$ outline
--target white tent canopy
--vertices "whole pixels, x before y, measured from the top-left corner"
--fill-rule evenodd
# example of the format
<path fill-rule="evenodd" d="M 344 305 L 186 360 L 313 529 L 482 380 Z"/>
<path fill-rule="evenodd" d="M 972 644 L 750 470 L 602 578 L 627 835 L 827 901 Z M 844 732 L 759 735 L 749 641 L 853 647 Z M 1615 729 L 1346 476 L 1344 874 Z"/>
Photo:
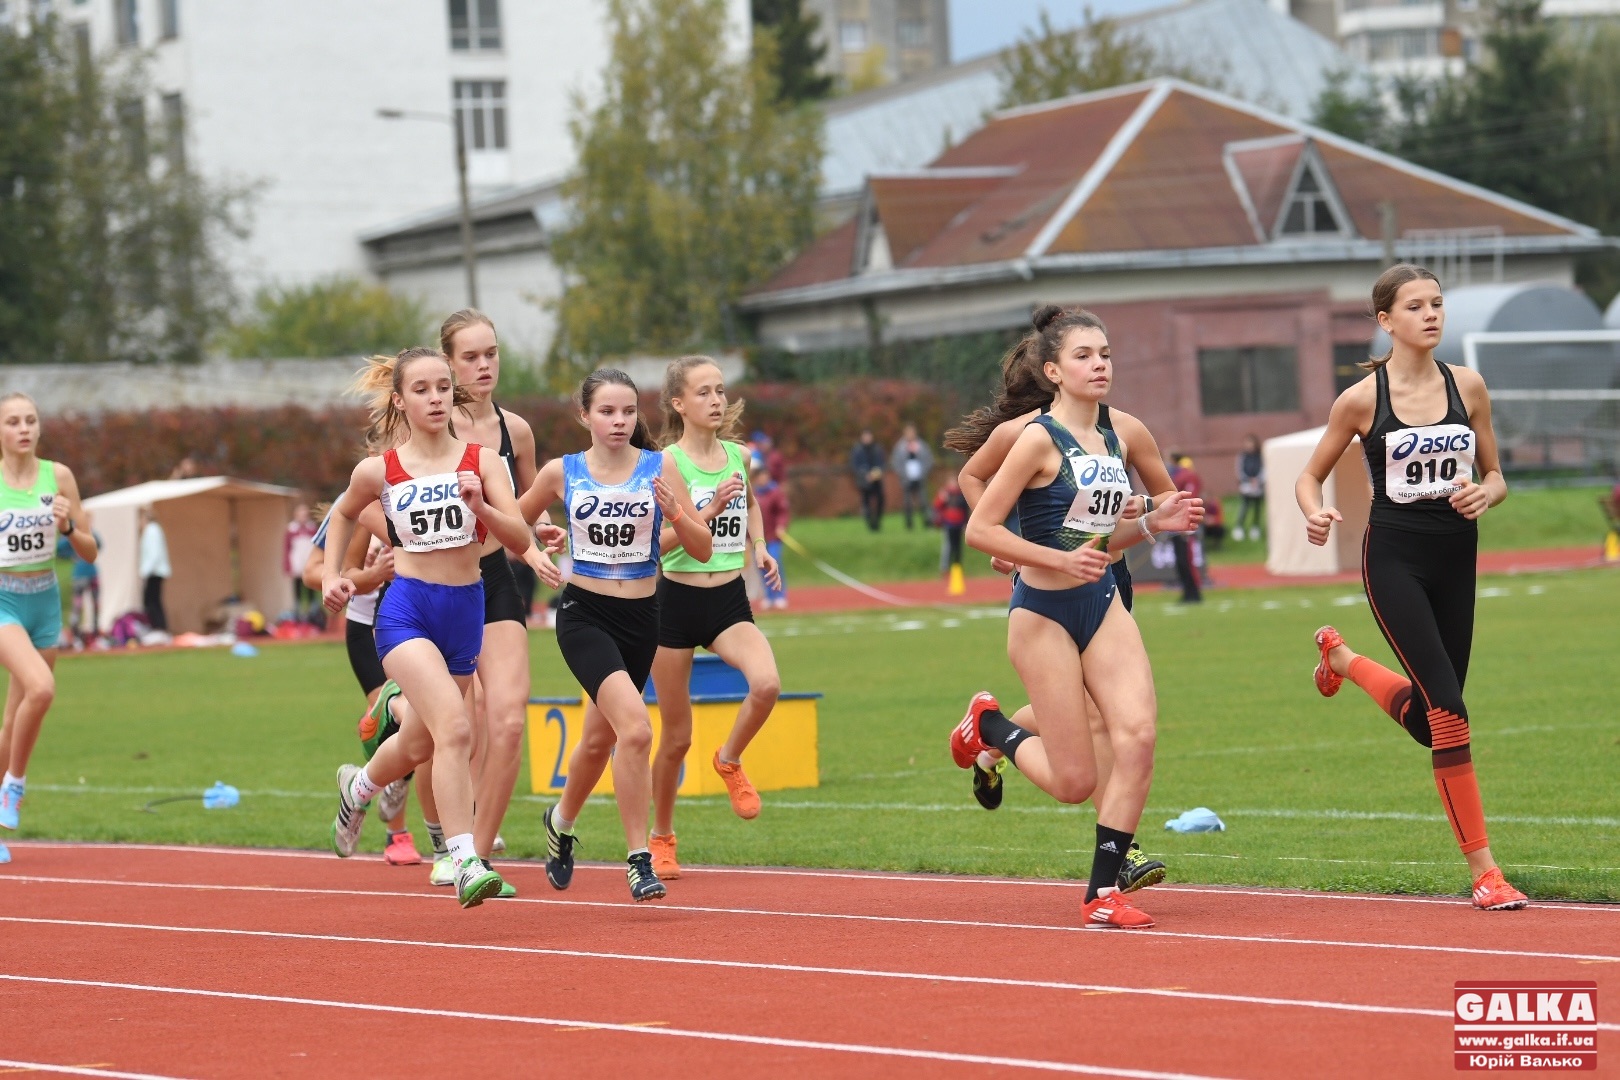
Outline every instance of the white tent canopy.
<path fill-rule="evenodd" d="M 284 535 L 300 493 L 293 489 L 218 476 L 144 483 L 84 500 L 103 545 L 100 557 L 100 629 L 105 633 L 124 612 L 142 609 L 142 582 L 139 577 L 139 509 L 149 506 L 166 535 L 172 572 L 163 592 L 171 632 L 200 631 L 221 602 L 235 595 L 272 618 L 292 605 L 292 586 L 282 567 Z"/>
<path fill-rule="evenodd" d="M 1325 426 L 1265 440 L 1262 450 L 1266 481 L 1267 572 L 1287 576 L 1330 575 L 1359 568 L 1361 542 L 1367 523 L 1371 500 L 1371 487 L 1360 441 L 1353 438 L 1323 487 L 1323 505 L 1335 507 L 1343 517 L 1324 547 L 1310 545 L 1293 488 L 1325 431 Z"/>

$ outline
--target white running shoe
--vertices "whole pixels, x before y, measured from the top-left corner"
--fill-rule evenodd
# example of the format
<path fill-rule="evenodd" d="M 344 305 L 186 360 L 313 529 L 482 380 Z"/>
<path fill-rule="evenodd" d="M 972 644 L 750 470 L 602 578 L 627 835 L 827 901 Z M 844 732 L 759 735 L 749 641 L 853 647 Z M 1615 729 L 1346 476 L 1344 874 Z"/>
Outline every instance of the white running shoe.
<path fill-rule="evenodd" d="M 367 806 L 353 802 L 353 781 L 360 771 L 360 766 L 348 764 L 339 767 L 337 774 L 340 804 L 332 826 L 331 839 L 333 849 L 338 856 L 346 858 L 354 854 L 361 829 L 367 813 Z"/>
<path fill-rule="evenodd" d="M 456 883 L 457 867 L 455 861 L 448 853 L 434 859 L 430 872 L 430 884 L 436 886 L 448 886 Z"/>
<path fill-rule="evenodd" d="M 506 849 L 506 845 L 504 840 L 501 835 L 497 834 L 492 843 L 492 852 L 497 853 L 503 853 Z"/>
<path fill-rule="evenodd" d="M 402 778 L 387 785 L 377 797 L 377 805 L 381 818 L 386 822 L 391 822 L 403 810 L 408 796 L 409 782 L 407 778 Z"/>

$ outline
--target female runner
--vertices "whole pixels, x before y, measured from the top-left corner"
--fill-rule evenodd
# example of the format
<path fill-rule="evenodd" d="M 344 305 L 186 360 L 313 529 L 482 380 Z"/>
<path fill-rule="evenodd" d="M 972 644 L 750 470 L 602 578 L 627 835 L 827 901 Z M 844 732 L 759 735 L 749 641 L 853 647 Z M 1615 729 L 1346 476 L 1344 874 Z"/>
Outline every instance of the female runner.
<path fill-rule="evenodd" d="M 566 511 L 574 574 L 559 600 L 556 631 L 561 655 L 588 698 L 583 731 L 572 757 L 562 797 L 543 816 L 548 845 L 547 876 L 554 889 L 566 889 L 572 880 L 575 819 L 611 757 L 614 790 L 628 846 L 627 878 L 634 901 L 662 898 L 667 890 L 653 869 L 648 843 L 651 720 L 642 696 L 659 643 L 659 603 L 656 590 L 661 524 L 667 521 L 687 551 L 704 563 L 712 556 L 712 534 L 697 513 L 672 456 L 655 450 L 637 410 L 637 391 L 629 376 L 615 369 L 598 369 L 584 379 L 580 391 L 581 420 L 591 433 L 591 449 L 547 462 L 519 504 L 530 517 L 561 499 Z"/>
<path fill-rule="evenodd" d="M 1332 407 L 1326 430 L 1295 487 L 1311 544 L 1324 545 L 1340 512 L 1322 505 L 1322 485 L 1354 436 L 1360 436 L 1371 478 L 1372 504 L 1363 543 L 1363 581 L 1372 612 L 1408 679 L 1351 650 L 1332 626 L 1324 626 L 1315 635 L 1320 657 L 1314 680 L 1323 697 L 1335 695 L 1346 677 L 1360 687 L 1418 743 L 1431 749 L 1435 780 L 1446 815 L 1472 874 L 1474 906 L 1487 911 L 1526 907 L 1527 897 L 1507 883 L 1490 851 L 1478 783 L 1472 761 L 1470 727 L 1462 693 L 1471 654 L 1475 597 L 1478 518 L 1508 496 L 1496 449 L 1488 390 L 1478 372 L 1441 363 L 1432 356 L 1445 324 L 1439 279 L 1426 269 L 1401 263 L 1383 272 L 1371 290 L 1375 318 L 1392 339 L 1391 352 L 1368 363 L 1374 373 L 1343 392 Z"/>
<path fill-rule="evenodd" d="M 80 559 L 93 563 L 98 553 L 72 471 L 65 465 L 39 458 L 40 421 L 36 405 L 28 395 L 14 392 L 0 398 L 0 663 L 10 675 L 0 738 L 0 827 L 15 831 L 19 826 L 19 807 L 25 793 L 26 768 L 55 693 L 54 667 L 61 631 L 61 598 L 54 566 L 58 537 L 66 537 Z M 10 861 L 9 851 L 0 844 L 0 862 Z"/>
<path fill-rule="evenodd" d="M 1034 315 L 1035 336 L 1028 346 L 1058 393 L 1050 411 L 1023 430 L 974 510 L 966 531 L 969 544 L 1021 568 L 1011 603 L 1008 651 L 1041 721 L 1041 736 L 1010 723 L 987 693 L 979 695 L 951 738 L 952 756 L 963 769 L 992 746 L 1002 751 L 1030 780 L 1063 803 L 1078 803 L 1091 796 L 1098 780 L 1082 691 L 1089 693 L 1105 716 L 1116 762 L 1100 802 L 1091 874 L 1082 915 L 1088 928 L 1143 928 L 1154 924 L 1118 887 L 1118 878 L 1151 784 L 1156 702 L 1151 670 L 1136 624 L 1119 601 L 1106 547 L 1130 493 L 1124 449 L 1116 433 L 1100 427 L 1101 403 L 1111 384 L 1111 356 L 1103 324 L 1088 312 L 1046 306 Z M 1016 505 L 1024 537 L 1016 536 L 1003 524 Z"/>
<path fill-rule="evenodd" d="M 496 842 L 519 773 L 530 689 L 527 606 L 520 593 L 504 546 L 492 535 L 481 550 L 480 571 L 484 587 L 484 645 L 478 660 L 474 742 L 482 748 L 475 774 L 477 812 L 474 825 L 475 848 L 485 860 L 496 850 Z M 440 327 L 440 346 L 449 360 L 458 385 L 466 388 L 471 400 L 458 410 L 458 430 L 468 441 L 497 448 L 515 492 L 528 491 L 537 473 L 534 435 L 529 424 L 515 414 L 503 410 L 493 401 L 500 374 L 500 353 L 493 322 L 475 309 L 462 309 L 448 316 Z M 447 876 L 436 864 L 434 880 Z M 509 882 L 501 895 L 516 895 Z"/>
<path fill-rule="evenodd" d="M 959 483 L 970 506 L 975 506 L 1026 426 L 1050 410 L 1058 390 L 1033 358 L 1039 350 L 1039 334 L 1029 334 L 1004 358 L 1002 385 L 993 404 L 972 413 L 960 427 L 946 434 L 946 448 L 970 455 L 959 475 Z M 1115 432 L 1123 443 L 1126 460 L 1147 490 L 1161 493 L 1155 496 L 1129 497 L 1120 518 L 1121 523 L 1135 522 L 1146 511 L 1147 521 L 1114 534 L 1109 541 L 1111 568 L 1125 611 L 1133 610 L 1133 587 L 1123 551 L 1144 540 L 1154 542 L 1157 534 L 1195 528 L 1201 503 L 1175 491 L 1152 433 L 1135 417 L 1102 403 L 1099 407 L 1098 429 Z M 986 809 L 999 809 L 1004 792 L 1001 775 L 1006 758 L 993 748 L 977 757 L 972 765 L 974 798 Z M 1117 886 L 1127 893 L 1161 882 L 1167 873 L 1164 863 L 1147 857 L 1135 841 L 1127 851 Z M 1105 720 L 1088 694 L 1085 703 L 1098 776 L 1094 800 L 1100 802 L 1113 767 L 1113 753 Z M 1028 704 L 1012 714 L 1011 723 L 1038 734 L 1040 729 Z M 992 562 L 998 572 L 1011 573 L 1017 568 L 999 559 Z"/>
<path fill-rule="evenodd" d="M 412 348 L 392 360 L 373 360 L 374 377 L 386 368 L 392 392 L 374 408 L 370 445 L 392 445 L 402 423 L 409 434 L 396 448 L 357 464 L 348 488 L 334 504 L 329 529 L 323 592 L 328 610 L 337 611 L 354 593 L 354 583 L 342 574 L 343 558 L 360 510 L 380 500 L 395 553 L 396 577 L 379 605 L 374 631 L 385 671 L 409 700 L 398 735 L 382 744 L 365 768 L 345 764 L 338 772 L 340 804 L 332 829 L 332 843 L 339 856 L 351 855 L 369 802 L 378 792 L 432 756 L 436 799 L 456 866 L 456 887 L 462 907 L 474 906 L 499 892 L 502 879 L 479 858 L 473 842 L 473 792 L 469 768 L 471 732 L 464 699 L 482 643 L 483 588 L 478 571 L 479 550 L 488 532 L 516 550 L 541 574 L 556 580 L 556 569 L 537 552 L 510 489 L 503 462 L 494 450 L 461 441 L 454 434 L 452 410 L 467 399 L 456 388 L 448 361 L 436 349 Z"/>
<path fill-rule="evenodd" d="M 673 460 L 712 539 L 712 557 L 705 563 L 680 548 L 671 528 L 663 538 L 663 573 L 658 586 L 660 621 L 659 644 L 652 671 L 661 716 L 658 746 L 652 765 L 653 829 L 649 840 L 654 870 L 663 881 L 680 877 L 672 815 L 681 772 L 693 736 L 689 681 L 696 647 L 708 649 L 745 676 L 749 688 L 726 741 L 711 761 L 726 786 L 734 813 L 750 820 L 759 814 L 760 798 L 741 767 L 741 755 L 772 713 L 781 688 L 773 651 L 753 620 L 742 575 L 747 550 L 773 588 L 780 584 L 779 567 L 766 550 L 762 514 L 747 483 L 747 450 L 727 437 L 736 433 L 743 402 L 729 405 L 721 371 L 711 358 L 691 355 L 670 364 L 662 393 L 665 454 Z"/>

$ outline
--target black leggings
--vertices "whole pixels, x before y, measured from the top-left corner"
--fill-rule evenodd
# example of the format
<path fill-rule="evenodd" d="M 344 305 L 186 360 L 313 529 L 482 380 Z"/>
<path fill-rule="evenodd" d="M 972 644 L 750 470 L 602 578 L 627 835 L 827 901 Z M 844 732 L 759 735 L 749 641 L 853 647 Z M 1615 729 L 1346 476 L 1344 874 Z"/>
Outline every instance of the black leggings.
<path fill-rule="evenodd" d="M 1395 703 L 1395 717 L 1416 741 L 1439 752 L 1465 748 L 1469 745 L 1468 715 L 1462 698 L 1472 646 L 1476 582 L 1477 530 L 1441 534 L 1409 532 L 1378 525 L 1368 528 L 1364 538 L 1363 579 L 1373 616 L 1413 684 L 1408 701 Z"/>

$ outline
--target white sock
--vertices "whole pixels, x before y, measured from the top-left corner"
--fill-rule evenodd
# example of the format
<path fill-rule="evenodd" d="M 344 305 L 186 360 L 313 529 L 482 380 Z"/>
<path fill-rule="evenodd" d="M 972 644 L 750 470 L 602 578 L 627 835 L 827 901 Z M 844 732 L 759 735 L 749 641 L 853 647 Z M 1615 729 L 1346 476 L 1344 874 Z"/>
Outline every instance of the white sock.
<path fill-rule="evenodd" d="M 992 771 L 999 760 L 1001 760 L 1001 755 L 997 754 L 993 754 L 989 751 L 982 751 L 977 756 L 976 761 L 980 768 L 985 771 Z"/>
<path fill-rule="evenodd" d="M 458 865 L 465 860 L 478 858 L 474 845 L 473 834 L 469 833 L 464 833 L 446 838 L 451 857 Z"/>
<path fill-rule="evenodd" d="M 351 793 L 353 800 L 357 806 L 365 806 L 382 790 L 385 785 L 378 785 L 371 780 L 365 768 L 362 768 L 355 776 L 352 784 Z"/>
<path fill-rule="evenodd" d="M 8 771 L 4 774 L 3 785 L 14 785 L 20 788 L 25 787 L 25 777 L 14 775 Z"/>
<path fill-rule="evenodd" d="M 565 834 L 572 834 L 576 823 L 576 819 L 566 819 L 554 810 L 552 817 L 552 823 L 557 832 Z"/>
<path fill-rule="evenodd" d="M 628 851 L 628 857 L 632 858 L 639 854 L 642 855 L 650 855 L 650 851 L 647 847 L 644 847 Z"/>

